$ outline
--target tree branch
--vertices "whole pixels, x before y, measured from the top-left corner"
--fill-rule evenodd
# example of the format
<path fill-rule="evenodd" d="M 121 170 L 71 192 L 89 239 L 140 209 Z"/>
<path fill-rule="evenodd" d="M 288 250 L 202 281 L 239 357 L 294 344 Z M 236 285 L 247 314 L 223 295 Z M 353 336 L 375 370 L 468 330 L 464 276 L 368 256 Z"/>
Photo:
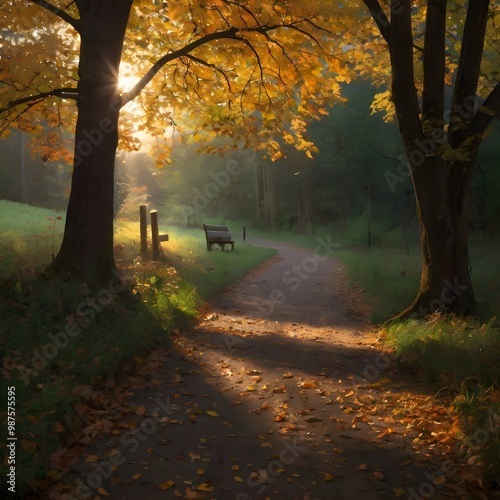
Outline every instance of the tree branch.
<path fill-rule="evenodd" d="M 474 117 L 475 99 L 479 78 L 489 7 L 490 0 L 475 0 L 469 3 L 463 33 L 463 39 L 452 102 L 448 136 L 450 145 L 455 149 L 463 142 L 468 133 L 468 129 Z"/>
<path fill-rule="evenodd" d="M 122 107 L 137 97 L 140 93 L 161 69 L 165 64 L 182 56 L 186 56 L 196 48 L 214 40 L 221 39 L 236 39 L 237 28 L 232 27 L 226 30 L 206 35 L 190 43 L 181 49 L 168 53 L 161 57 L 138 82 L 131 90 L 123 94 L 121 98 L 121 107 Z"/>
<path fill-rule="evenodd" d="M 228 87 L 229 91 L 231 91 L 231 85 L 229 79 L 224 70 L 223 70 L 219 68 L 214 64 L 213 63 L 209 63 L 191 54 L 186 54 L 185 58 L 186 57 L 192 60 L 198 64 L 201 65 L 214 69 L 217 72 L 221 74 L 224 78 Z"/>
<path fill-rule="evenodd" d="M 481 135 L 484 133 L 491 122 L 496 117 L 500 117 L 500 83 L 497 83 L 495 87 L 484 102 L 477 111 L 473 119 L 469 128 L 469 135 Z"/>
<path fill-rule="evenodd" d="M 391 92 L 401 133 L 406 145 L 413 144 L 415 140 L 422 138 L 422 129 L 420 121 L 420 110 L 414 76 L 413 41 L 411 18 L 411 5 L 410 0 L 391 0 L 391 24 L 389 48 L 392 74 Z"/>
<path fill-rule="evenodd" d="M 428 0 L 427 7 L 425 30 L 423 62 L 424 79 L 423 83 L 422 104 L 423 121 L 430 119 L 434 120 L 433 127 L 443 127 L 436 122 L 442 122 L 444 109 L 445 46 L 446 20 L 446 8 L 447 0 Z"/>
<path fill-rule="evenodd" d="M 78 96 L 78 91 L 74 88 L 63 88 L 59 89 L 56 89 L 46 92 L 26 97 L 11 101 L 4 107 L 0 109 L 0 114 L 22 104 L 30 103 L 30 102 L 43 100 L 49 97 L 58 97 L 64 99 L 72 99 L 76 100 Z"/>
<path fill-rule="evenodd" d="M 381 34 L 387 43 L 390 43 L 391 33 L 391 24 L 385 13 L 382 8 L 378 0 L 363 0 L 365 4 L 368 8 L 372 17 L 377 25 Z"/>
<path fill-rule="evenodd" d="M 80 32 L 80 21 L 74 18 L 65 12 L 61 9 L 53 5 L 45 0 L 29 0 L 32 2 L 47 10 L 48 11 L 53 13 L 63 20 L 68 23 L 78 32 Z"/>

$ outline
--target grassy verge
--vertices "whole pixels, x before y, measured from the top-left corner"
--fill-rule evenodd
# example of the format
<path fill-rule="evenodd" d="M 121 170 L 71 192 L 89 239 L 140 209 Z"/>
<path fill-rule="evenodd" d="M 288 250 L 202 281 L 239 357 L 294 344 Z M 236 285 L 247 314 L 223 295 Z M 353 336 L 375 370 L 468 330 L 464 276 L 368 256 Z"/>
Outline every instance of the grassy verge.
<path fill-rule="evenodd" d="M 0 231 L 2 235 L 2 241 L 0 247 L 0 279 L 11 277 L 13 273 L 25 276 L 29 271 L 48 265 L 53 255 L 58 249 L 61 241 L 65 215 L 62 213 L 3 200 L 0 200 Z"/>
<path fill-rule="evenodd" d="M 460 419 L 461 438 L 464 446 L 464 455 L 469 459 L 469 464 L 478 463 L 488 477 L 500 474 L 500 366 L 497 362 L 500 358 L 500 329 L 494 325 L 495 318 L 486 323 L 452 316 L 445 317 L 436 314 L 424 320 L 411 320 L 390 324 L 385 331 L 386 342 L 395 348 L 402 361 L 410 365 L 429 381 L 438 382 L 446 393 L 451 394 L 453 407 Z"/>
<path fill-rule="evenodd" d="M 235 237 L 235 250 L 222 252 L 217 250 L 207 252 L 204 232 L 202 228 L 195 229 L 160 226 L 160 234 L 169 234 L 169 241 L 161 244 L 164 255 L 164 264 L 175 268 L 181 278 L 192 287 L 199 299 L 206 300 L 220 292 L 236 279 L 275 254 L 275 250 L 257 247 L 243 242 L 241 234 L 231 232 Z M 124 222 L 118 227 L 116 235 L 117 241 L 136 241 L 139 233 L 139 225 L 134 222 Z M 130 260 L 130 256 L 125 255 L 123 261 Z M 138 242 L 133 245 L 127 247 L 138 247 Z"/>

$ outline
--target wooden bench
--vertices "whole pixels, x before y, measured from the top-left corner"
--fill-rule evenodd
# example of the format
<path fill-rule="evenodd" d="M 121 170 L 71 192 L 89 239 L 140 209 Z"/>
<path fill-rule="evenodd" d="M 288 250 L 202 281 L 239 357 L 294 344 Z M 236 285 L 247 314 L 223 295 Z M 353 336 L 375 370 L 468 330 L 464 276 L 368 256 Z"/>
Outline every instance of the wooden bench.
<path fill-rule="evenodd" d="M 204 231 L 206 236 L 207 250 L 210 251 L 212 250 L 212 245 L 216 244 L 220 246 L 221 251 L 224 251 L 226 245 L 231 245 L 231 250 L 234 250 L 234 240 L 231 239 L 231 235 L 227 226 L 223 225 L 219 225 L 203 224 Z"/>

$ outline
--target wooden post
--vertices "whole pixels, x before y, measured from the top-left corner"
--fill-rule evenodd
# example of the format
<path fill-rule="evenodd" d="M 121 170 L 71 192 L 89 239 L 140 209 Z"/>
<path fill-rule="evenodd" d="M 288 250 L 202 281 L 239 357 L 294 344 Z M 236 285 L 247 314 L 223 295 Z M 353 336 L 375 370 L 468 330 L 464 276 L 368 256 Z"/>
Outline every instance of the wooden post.
<path fill-rule="evenodd" d="M 146 205 L 140 205 L 140 250 L 142 255 L 145 256 L 147 255 L 147 218 Z"/>
<path fill-rule="evenodd" d="M 153 261 L 160 261 L 161 252 L 159 239 L 158 220 L 157 210 L 151 210 L 150 214 L 151 222 L 152 245 Z"/>
<path fill-rule="evenodd" d="M 247 240 L 246 239 L 246 228 L 244 224 L 243 226 L 243 241 Z"/>

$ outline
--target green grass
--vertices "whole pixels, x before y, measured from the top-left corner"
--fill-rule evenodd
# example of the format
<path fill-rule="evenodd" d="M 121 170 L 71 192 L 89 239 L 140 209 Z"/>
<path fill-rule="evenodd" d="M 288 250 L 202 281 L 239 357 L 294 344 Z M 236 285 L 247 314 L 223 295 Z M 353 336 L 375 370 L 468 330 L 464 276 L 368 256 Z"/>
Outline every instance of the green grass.
<path fill-rule="evenodd" d="M 276 253 L 273 249 L 257 247 L 243 242 L 241 236 L 236 235 L 234 251 L 226 251 L 222 252 L 218 250 L 207 251 L 203 228 L 195 229 L 172 227 L 161 227 L 160 232 L 169 234 L 170 241 L 162 244 L 164 251 L 166 263 L 175 267 L 182 279 L 194 286 L 201 299 L 206 300 L 216 295 L 238 278 Z"/>
<path fill-rule="evenodd" d="M 145 356 L 153 347 L 168 343 L 168 332 L 150 310 L 151 305 L 134 295 L 134 290 L 126 287 L 119 293 L 106 288 L 91 290 L 81 283 L 69 281 L 18 278 L 0 282 L 0 308 L 3 313 L 0 329 L 0 355 L 5 367 L 0 385 L 2 412 L 6 409 L 7 387 L 16 387 L 16 434 L 21 440 L 17 449 L 16 470 L 18 485 L 22 486 L 46 475 L 51 455 L 64 446 L 76 432 L 75 421 L 90 425 L 76 409 L 87 403 L 72 391 L 82 385 L 99 388 L 105 380 L 113 377 L 125 361 Z M 6 473 L 0 465 L 1 474 Z"/>
<path fill-rule="evenodd" d="M 495 318 L 486 323 L 452 316 L 444 317 L 436 314 L 425 320 L 409 320 L 402 322 L 394 322 L 387 327 L 385 334 L 386 343 L 395 348 L 402 361 L 411 365 L 431 382 L 438 382 L 453 398 L 452 403 L 460 418 L 463 442 L 468 452 L 477 457 L 482 465 L 486 476 L 491 476 L 500 473 L 500 366 L 498 362 L 500 358 L 500 331 Z"/>
<path fill-rule="evenodd" d="M 65 214 L 45 209 L 8 201 L 0 200 L 0 232 L 2 236 L 2 241 L 0 247 L 0 278 L 8 278 L 15 272 L 26 273 L 29 268 L 40 268 L 49 264 L 53 255 L 58 249 L 61 241 L 64 224 Z"/>

